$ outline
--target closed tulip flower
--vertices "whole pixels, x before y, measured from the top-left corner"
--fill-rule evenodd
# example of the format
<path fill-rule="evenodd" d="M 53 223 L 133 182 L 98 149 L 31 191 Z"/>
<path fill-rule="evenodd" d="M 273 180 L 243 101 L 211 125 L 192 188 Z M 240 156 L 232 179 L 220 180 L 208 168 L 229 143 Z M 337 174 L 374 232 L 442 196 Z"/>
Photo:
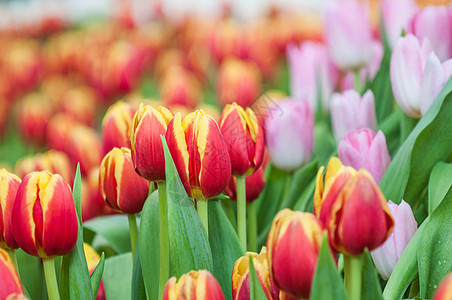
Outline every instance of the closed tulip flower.
<path fill-rule="evenodd" d="M 412 17 L 418 10 L 417 6 L 416 1 L 410 0 L 384 0 L 381 5 L 381 9 L 383 21 L 386 34 L 388 39 L 389 45 L 393 48 L 397 41 L 400 37 L 403 30 L 407 31 L 409 22 Z"/>
<path fill-rule="evenodd" d="M 275 283 L 278 288 L 292 296 L 298 298 L 309 298 L 314 275 L 323 234 L 323 229 L 319 220 L 311 213 L 297 212 L 287 209 L 283 209 L 274 218 L 267 240 L 268 261 L 270 274 L 271 278 Z"/>
<path fill-rule="evenodd" d="M 19 186 L 21 182 L 20 178 L 4 169 L 0 169 L 0 174 L 0 241 L 0 247 L 8 249 L 17 249 L 18 247 L 17 243 L 14 236 L 13 229 L 12 219 L 13 207 L 17 192 Z"/>
<path fill-rule="evenodd" d="M 185 274 L 177 281 L 176 277 L 172 277 L 167 281 L 163 295 L 163 300 L 195 299 L 198 300 L 224 300 L 225 298 L 218 282 L 214 276 L 208 270 L 200 270 L 198 271 L 190 271 L 189 273 Z"/>
<path fill-rule="evenodd" d="M 225 106 L 219 123 L 220 129 L 225 141 L 231 161 L 232 173 L 235 176 L 247 176 L 253 173 L 262 164 L 265 148 L 264 135 L 264 131 L 255 114 L 251 108 L 244 109 L 235 102 L 233 104 Z"/>
<path fill-rule="evenodd" d="M 100 256 L 99 255 L 89 244 L 85 243 L 84 242 L 83 246 L 88 268 L 90 274 L 90 276 L 97 266 L 100 260 Z M 101 280 L 98 291 L 97 292 L 96 300 L 105 300 L 106 298 L 105 294 L 105 290 L 102 278 Z"/>
<path fill-rule="evenodd" d="M 190 197 L 198 199 L 208 199 L 218 195 L 224 190 L 229 182 L 231 174 L 231 163 L 225 142 L 217 124 L 209 115 L 205 114 L 201 109 L 188 115 L 182 120 L 180 114 L 177 114 L 169 124 L 167 129 L 166 138 L 170 152 L 172 156 L 182 182 L 187 193 Z"/>
<path fill-rule="evenodd" d="M 8 299 L 17 295 L 23 295 L 23 291 L 21 283 L 18 274 L 10 257 L 6 251 L 0 248 L 0 299 Z M 27 299 L 25 298 L 18 298 L 21 299 Z"/>
<path fill-rule="evenodd" d="M 202 88 L 201 84 L 195 75 L 184 68 L 174 66 L 167 69 L 162 75 L 160 85 L 160 93 L 164 104 L 168 106 L 178 105 L 195 108 L 202 98 Z"/>
<path fill-rule="evenodd" d="M 106 205 L 118 212 L 132 215 L 141 211 L 148 194 L 149 186 L 149 182 L 137 175 L 133 167 L 130 149 L 124 148 L 114 148 L 105 156 L 100 165 L 99 178 L 99 186 Z"/>
<path fill-rule="evenodd" d="M 161 181 L 165 180 L 165 165 L 163 149 L 160 135 L 165 135 L 168 124 L 174 115 L 167 109 L 161 106 L 156 109 L 151 106 L 140 105 L 138 110 L 133 117 L 132 124 L 130 130 L 132 160 L 137 173 L 144 178 L 150 181 Z"/>
<path fill-rule="evenodd" d="M 66 145 L 66 152 L 72 161 L 73 165 L 80 163 L 80 170 L 83 175 L 88 175 L 91 170 L 99 166 L 101 159 L 101 142 L 99 137 L 97 133 L 93 128 L 82 125 L 79 125 L 70 129 Z"/>
<path fill-rule="evenodd" d="M 390 201 L 388 202 L 388 206 L 394 219 L 394 230 L 388 238 L 382 245 L 371 252 L 372 257 L 376 267 L 381 276 L 386 280 L 389 278 L 396 264 L 407 245 L 417 230 L 417 224 L 411 208 L 408 203 L 402 200 L 400 204 L 398 205 Z"/>
<path fill-rule="evenodd" d="M 433 296 L 432 300 L 448 300 L 452 299 L 452 273 L 449 273 L 442 279 L 434 295 Z"/>
<path fill-rule="evenodd" d="M 364 8 L 359 2 L 348 0 L 350 1 L 333 1 L 328 3 L 325 15 L 325 39 L 330 55 L 337 66 L 342 69 L 357 69 L 366 65 L 370 62 L 372 55 L 372 30 L 371 25 Z"/>
<path fill-rule="evenodd" d="M 377 125 L 373 91 L 368 91 L 361 97 L 359 93 L 354 90 L 349 90 L 342 93 L 337 93 L 332 96 L 330 107 L 332 126 L 337 142 L 344 138 L 346 134 L 350 131 L 365 127 L 376 130 Z"/>
<path fill-rule="evenodd" d="M 125 147 L 129 148 L 131 147 L 129 134 L 133 116 L 134 116 L 134 111 L 131 105 L 125 102 L 119 101 L 111 106 L 110 107 L 105 114 L 102 123 L 102 143 L 103 153 L 105 154 L 115 147 Z"/>
<path fill-rule="evenodd" d="M 43 258 L 50 258 L 67 254 L 74 248 L 77 240 L 78 228 L 78 224 L 73 197 L 69 186 L 59 174 L 54 175 L 45 170 L 41 172 L 33 172 L 27 175 L 19 186 L 13 209 L 13 215 L 12 220 L 14 236 L 19 246 L 27 253 L 31 255 Z"/>
<path fill-rule="evenodd" d="M 379 183 L 391 161 L 387 146 L 385 137 L 382 131 L 375 132 L 367 127 L 349 132 L 342 141 L 341 140 L 338 146 L 338 152 L 339 158 L 344 165 L 353 167 L 355 169 L 366 169 L 373 177 L 376 182 Z"/>
<path fill-rule="evenodd" d="M 265 124 L 267 148 L 271 159 L 275 166 L 286 171 L 294 171 L 310 160 L 312 154 L 313 144 L 313 138 L 314 118 L 313 113 L 307 101 L 300 100 L 289 99 L 279 102 L 273 106 L 274 113 L 268 115 Z"/>

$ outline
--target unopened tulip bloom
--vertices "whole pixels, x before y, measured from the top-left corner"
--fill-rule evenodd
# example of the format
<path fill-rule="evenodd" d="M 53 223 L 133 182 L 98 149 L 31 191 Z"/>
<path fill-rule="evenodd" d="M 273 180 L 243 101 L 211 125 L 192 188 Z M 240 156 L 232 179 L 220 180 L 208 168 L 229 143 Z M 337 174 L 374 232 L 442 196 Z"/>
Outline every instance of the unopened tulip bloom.
<path fill-rule="evenodd" d="M 342 69 L 357 69 L 366 65 L 370 62 L 372 55 L 372 30 L 371 25 L 364 8 L 359 2 L 350 0 L 346 1 L 333 1 L 328 3 L 325 15 L 325 39 L 330 55 L 337 66 Z"/>
<path fill-rule="evenodd" d="M 407 31 L 409 22 L 413 15 L 417 12 L 418 8 L 416 2 L 412 0 L 384 0 L 381 5 L 381 9 L 384 27 L 390 47 L 393 48 L 397 41 L 401 36 L 403 30 Z"/>
<path fill-rule="evenodd" d="M 442 279 L 434 295 L 433 296 L 432 300 L 448 300 L 452 299 L 452 273 L 449 273 Z"/>
<path fill-rule="evenodd" d="M 70 116 L 75 120 L 80 123 L 89 126 L 93 126 L 96 120 L 99 101 L 93 89 L 87 86 L 78 86 L 80 87 L 73 88 L 67 91 L 62 97 L 60 105 L 62 112 Z"/>
<path fill-rule="evenodd" d="M 376 267 L 383 279 L 387 280 L 391 274 L 396 264 L 403 252 L 405 248 L 417 230 L 417 224 L 411 208 L 409 204 L 402 200 L 399 206 L 391 201 L 388 202 L 388 206 L 394 219 L 394 230 L 388 238 L 385 243 L 371 252 L 372 257 Z"/>
<path fill-rule="evenodd" d="M 332 96 L 330 106 L 331 118 L 333 130 L 337 141 L 340 141 L 350 131 L 365 127 L 375 130 L 377 126 L 375 107 L 374 100 L 374 96 L 371 90 L 368 91 L 361 97 L 359 93 L 354 90 L 349 90 L 342 93 L 336 93 Z"/>
<path fill-rule="evenodd" d="M 268 262 L 271 279 L 275 282 L 276 286 L 290 295 L 297 298 L 309 298 L 312 283 L 314 275 L 323 234 L 323 229 L 321 223 L 313 214 L 283 209 L 274 218 L 267 240 Z"/>
<path fill-rule="evenodd" d="M 0 299 L 8 299 L 14 295 L 23 295 L 23 291 L 21 283 L 16 269 L 8 253 L 4 250 L 0 248 Z"/>
<path fill-rule="evenodd" d="M 165 105 L 168 106 L 179 105 L 191 108 L 195 108 L 202 98 L 202 86 L 195 74 L 181 67 L 175 67 L 173 66 L 164 72 L 160 84 L 160 94 Z"/>
<path fill-rule="evenodd" d="M 66 151 L 66 148 L 70 130 L 79 124 L 78 122 L 68 115 L 64 113 L 58 113 L 53 116 L 50 120 L 47 127 L 46 134 L 46 143 L 49 148 L 59 151 Z"/>
<path fill-rule="evenodd" d="M 208 270 L 200 270 L 198 271 L 191 271 L 177 280 L 176 277 L 172 277 L 167 281 L 163 295 L 163 300 L 195 299 L 198 300 L 224 300 L 225 298 L 218 282 L 214 276 Z"/>
<path fill-rule="evenodd" d="M 90 276 L 97 266 L 100 260 L 100 256 L 99 255 L 89 244 L 85 243 L 83 243 L 84 252 L 86 259 Z M 106 298 L 105 294 L 105 290 L 102 278 L 101 280 L 98 291 L 97 292 L 96 300 L 105 300 Z"/>
<path fill-rule="evenodd" d="M 82 125 L 79 125 L 69 130 L 66 146 L 66 152 L 72 161 L 73 165 L 80 163 L 80 170 L 82 175 L 88 175 L 91 170 L 99 166 L 101 159 L 101 143 L 100 138 L 97 133 L 93 128 Z"/>
<path fill-rule="evenodd" d="M 102 121 L 102 146 L 104 154 L 108 153 L 112 149 L 115 147 L 124 147 L 131 148 L 130 137 L 130 129 L 132 121 L 134 115 L 134 111 L 131 105 L 127 103 L 122 101 L 118 101 L 118 102 L 110 106 L 106 113 Z"/>
<path fill-rule="evenodd" d="M 247 176 L 253 173 L 262 163 L 265 149 L 264 132 L 262 127 L 253 110 L 248 107 L 244 110 L 241 106 L 234 102 L 233 104 L 225 106 L 219 123 L 220 129 L 226 144 L 231 161 L 232 175 L 237 176 Z"/>
<path fill-rule="evenodd" d="M 283 101 L 276 103 L 271 109 L 275 111 L 267 116 L 265 126 L 267 147 L 272 161 L 276 167 L 289 172 L 297 169 L 310 160 L 312 154 L 313 144 L 313 138 L 314 116 L 308 102 L 303 100 L 295 100 L 290 98 Z"/>
<path fill-rule="evenodd" d="M 149 186 L 149 182 L 136 174 L 133 166 L 130 149 L 124 148 L 114 148 L 105 156 L 100 165 L 99 178 L 99 186 L 106 205 L 117 212 L 129 214 L 135 214 L 141 211 L 148 194 Z"/>
<path fill-rule="evenodd" d="M 73 197 L 72 196 L 71 189 L 61 176 L 57 174 L 54 175 L 46 171 L 40 172 L 33 172 L 27 175 L 19 186 L 15 202 L 14 203 L 12 220 L 14 236 L 19 246 L 27 253 L 31 255 L 43 258 L 50 258 L 67 254 L 74 248 L 77 240 L 78 228 L 78 224 Z"/>
<path fill-rule="evenodd" d="M 329 99 L 336 86 L 338 79 L 338 72 L 337 68 L 332 62 L 324 45 L 307 41 L 298 46 L 294 45 L 288 45 L 287 50 L 287 57 L 290 75 L 290 86 L 291 96 L 297 99 L 306 99 L 309 103 L 312 111 L 316 111 L 318 104 L 324 110 L 328 110 L 328 106 Z M 321 96 L 321 103 L 317 103 L 320 96 Z"/>
<path fill-rule="evenodd" d="M 132 124 L 130 128 L 131 147 L 132 159 L 137 173 L 144 178 L 150 181 L 161 181 L 165 180 L 165 163 L 162 143 L 160 136 L 166 133 L 168 124 L 174 116 L 168 109 L 160 106 L 156 109 L 151 106 L 140 105 L 132 120 Z"/>
<path fill-rule="evenodd" d="M 257 199 L 265 187 L 265 169 L 261 166 L 256 172 L 251 175 L 246 177 L 245 181 L 246 187 L 246 203 L 250 203 Z M 237 183 L 235 177 L 231 176 L 230 182 L 229 183 L 225 190 L 226 195 L 228 195 L 232 200 L 237 201 Z"/>
<path fill-rule="evenodd" d="M 429 5 L 419 10 L 412 18 L 407 29 L 407 32 L 414 34 L 419 40 L 428 39 L 432 45 L 434 51 L 442 62 L 443 61 L 451 57 L 452 53 L 452 20 L 450 16 L 448 7 L 437 5 Z"/>
<path fill-rule="evenodd" d="M 385 137 L 382 131 L 375 132 L 367 127 L 349 132 L 342 141 L 341 140 L 338 146 L 338 154 L 339 158 L 344 165 L 352 167 L 357 170 L 362 168 L 367 170 L 373 177 L 376 182 L 379 183 L 391 161 L 387 146 Z"/>
<path fill-rule="evenodd" d="M 0 174 L 0 241 L 0 247 L 7 249 L 17 249 L 18 247 L 17 243 L 14 236 L 13 230 L 12 219 L 13 207 L 17 192 L 17 190 L 21 182 L 20 178 L 4 169 L 0 169 Z"/>

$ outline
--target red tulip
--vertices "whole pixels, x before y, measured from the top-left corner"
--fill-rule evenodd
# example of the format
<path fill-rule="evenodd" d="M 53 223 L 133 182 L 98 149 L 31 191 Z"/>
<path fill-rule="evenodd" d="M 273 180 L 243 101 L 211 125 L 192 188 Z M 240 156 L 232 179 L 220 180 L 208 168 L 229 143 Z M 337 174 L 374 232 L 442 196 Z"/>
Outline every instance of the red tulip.
<path fill-rule="evenodd" d="M 115 147 L 124 147 L 131 148 L 130 139 L 130 129 L 132 121 L 134 115 L 134 111 L 131 105 L 125 102 L 119 101 L 114 104 L 110 106 L 105 115 L 102 122 L 102 143 L 103 153 L 105 154 Z"/>
<path fill-rule="evenodd" d="M 206 270 L 200 270 L 198 271 L 190 271 L 189 273 L 185 274 L 177 281 L 176 277 L 172 277 L 167 281 L 163 295 L 163 300 L 195 299 L 198 300 L 225 300 L 224 295 L 218 282 L 210 272 Z"/>
<path fill-rule="evenodd" d="M 9 299 L 17 295 L 23 295 L 23 291 L 18 274 L 10 257 L 6 251 L 0 248 L 0 299 Z"/>
<path fill-rule="evenodd" d="M 18 246 L 13 233 L 12 218 L 13 208 L 18 188 L 21 182 L 20 178 L 4 169 L 0 169 L 0 174 L 0 241 L 0 247 L 8 249 L 17 249 Z"/>

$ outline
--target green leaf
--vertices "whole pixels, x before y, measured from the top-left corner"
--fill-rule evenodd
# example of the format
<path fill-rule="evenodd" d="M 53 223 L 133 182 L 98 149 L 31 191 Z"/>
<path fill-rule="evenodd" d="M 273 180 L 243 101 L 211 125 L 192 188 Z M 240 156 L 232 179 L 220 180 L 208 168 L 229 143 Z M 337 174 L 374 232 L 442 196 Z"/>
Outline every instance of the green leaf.
<path fill-rule="evenodd" d="M 93 293 L 93 298 L 91 299 L 96 299 L 99 288 L 103 273 L 104 269 L 105 261 L 105 255 L 106 254 L 102 253 L 100 260 L 96 267 L 90 276 Z"/>
<path fill-rule="evenodd" d="M 206 269 L 212 272 L 213 268 L 212 255 L 206 232 L 196 211 L 182 184 L 170 153 L 165 139 L 161 135 L 165 157 L 166 181 L 167 189 L 168 211 L 170 246 L 171 266 L 175 276 L 179 278 L 182 275 L 192 270 Z"/>
<path fill-rule="evenodd" d="M 106 259 L 103 280 L 107 300 L 122 300 L 131 298 L 132 274 L 133 267 L 132 256 L 131 252 L 123 254 L 117 255 Z M 77 299 L 85 299 L 83 298 L 74 298 Z"/>
<path fill-rule="evenodd" d="M 115 253 L 124 253 L 131 252 L 128 219 L 126 215 L 112 215 L 110 216 L 98 217 L 84 223 L 84 234 L 90 234 L 94 237 L 92 241 L 88 240 L 93 247 L 98 250 L 107 247 L 111 247 Z M 139 221 L 137 217 L 137 222 Z"/>
<path fill-rule="evenodd" d="M 73 196 L 78 218 L 78 238 L 75 247 L 73 251 L 63 256 L 61 269 L 60 292 L 62 299 L 92 299 L 93 297 L 92 287 L 83 245 L 83 235 L 81 213 L 81 178 L 79 164 L 77 167 L 73 189 Z"/>
<path fill-rule="evenodd" d="M 250 290 L 250 300 L 260 300 L 267 299 L 257 275 L 254 265 L 253 260 L 251 256 L 249 256 L 249 265 L 250 271 L 249 269 Z M 231 298 L 226 298 L 229 299 Z"/>
<path fill-rule="evenodd" d="M 41 259 L 27 254 L 21 249 L 17 249 L 16 252 L 18 263 L 18 270 L 22 284 L 26 289 L 29 294 L 30 299 L 43 299 L 46 294 L 46 290 L 43 270 L 42 263 Z"/>
<path fill-rule="evenodd" d="M 141 260 L 139 244 L 138 246 L 135 255 L 135 261 L 133 266 L 132 281 L 132 286 L 131 288 L 132 292 L 131 299 L 134 300 L 146 300 L 146 294 L 143 277 L 142 272 Z M 157 274 L 159 273 L 154 273 Z"/>
<path fill-rule="evenodd" d="M 394 100 L 390 78 L 390 64 L 391 52 L 389 48 L 386 48 L 381 62 L 380 68 L 370 85 L 370 88 L 374 94 L 375 98 L 375 102 L 377 118 L 378 122 L 382 121 L 392 112 L 394 105 Z"/>
<path fill-rule="evenodd" d="M 139 248 L 143 279 L 146 291 L 150 300 L 158 300 L 159 285 L 158 274 L 160 273 L 159 268 L 160 246 L 159 239 L 160 235 L 159 233 L 160 229 L 159 218 L 159 203 L 158 190 L 155 190 L 148 198 L 145 203 L 141 214 L 141 218 L 139 238 Z"/>
<path fill-rule="evenodd" d="M 233 267 L 237 259 L 244 255 L 236 233 L 224 212 L 219 201 L 210 199 L 208 200 L 209 210 L 209 239 L 211 247 L 213 260 L 213 274 L 219 282 L 221 286 L 226 299 L 232 299 L 231 280 Z"/>
<path fill-rule="evenodd" d="M 331 132 L 329 124 L 325 122 L 318 122 L 314 128 L 314 147 L 312 156 L 319 161 L 321 165 L 326 164 L 332 152 L 334 152 L 336 148 L 336 142 L 334 137 Z"/>
<path fill-rule="evenodd" d="M 349 299 L 341 277 L 332 258 L 327 239 L 326 233 L 323 238 L 316 269 L 311 289 L 311 294 L 310 299 L 317 300 L 328 300 L 332 299 L 339 300 L 344 300 Z"/>
<path fill-rule="evenodd" d="M 315 176 L 306 188 L 301 194 L 300 198 L 297 201 L 293 207 L 293 210 L 297 210 L 305 212 L 306 211 L 312 212 L 313 210 L 313 199 L 315 188 L 316 180 Z"/>
<path fill-rule="evenodd" d="M 431 214 L 441 202 L 445 197 L 452 185 L 452 177 L 449 175 L 452 174 L 452 164 L 447 164 L 442 162 L 438 162 L 434 167 L 430 175 L 429 181 L 428 194 L 428 214 L 431 215 Z"/>
<path fill-rule="evenodd" d="M 382 290 L 379 282 L 377 270 L 376 270 L 372 259 L 370 255 L 369 251 L 366 250 L 362 258 L 363 265 L 362 266 L 362 280 L 361 299 L 383 300 L 382 294 Z"/>

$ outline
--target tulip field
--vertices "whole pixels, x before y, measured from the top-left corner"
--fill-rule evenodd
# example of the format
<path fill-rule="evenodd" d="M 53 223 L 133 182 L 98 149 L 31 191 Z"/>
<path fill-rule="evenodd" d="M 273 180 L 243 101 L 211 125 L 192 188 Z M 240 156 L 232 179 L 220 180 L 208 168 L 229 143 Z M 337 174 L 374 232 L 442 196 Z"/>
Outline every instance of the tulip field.
<path fill-rule="evenodd" d="M 452 10 L 452 5 L 438 1 L 391 0 L 373 1 L 337 0 L 323 1 L 249 1 L 145 1 L 44 1 L 0 2 L 0 108 L 0 300 L 44 299 L 141 300 L 259 300 L 263 299 L 388 300 L 415 299 L 452 300 Z M 103 15 L 88 18 L 89 6 Z"/>

